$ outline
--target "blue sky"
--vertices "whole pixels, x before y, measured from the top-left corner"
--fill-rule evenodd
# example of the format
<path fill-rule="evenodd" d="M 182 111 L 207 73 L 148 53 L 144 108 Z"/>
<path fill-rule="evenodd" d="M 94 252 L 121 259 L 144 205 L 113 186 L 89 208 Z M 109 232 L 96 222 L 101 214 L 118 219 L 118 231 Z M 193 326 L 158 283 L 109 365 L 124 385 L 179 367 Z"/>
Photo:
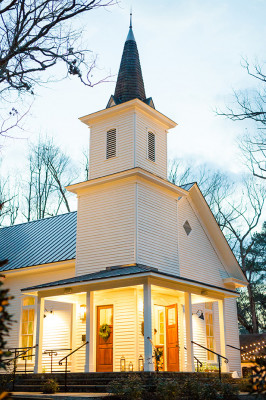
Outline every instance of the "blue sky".
<path fill-rule="evenodd" d="M 135 0 L 131 1 L 121 0 L 119 5 L 91 12 L 74 22 L 83 28 L 83 45 L 98 55 L 99 74 L 105 75 L 110 72 L 117 74 L 125 39 L 128 31 L 130 6 L 133 6 L 133 28 L 139 51 L 147 97 L 152 96 L 157 109 L 177 122 L 178 126 L 169 133 L 168 150 L 169 158 L 181 158 L 185 160 L 192 160 L 195 165 L 205 162 L 216 168 L 238 174 L 244 168 L 240 163 L 236 142 L 236 138 L 245 131 L 246 125 L 232 122 L 215 115 L 214 109 L 223 108 L 233 100 L 232 91 L 252 88 L 255 83 L 241 67 L 241 57 L 248 57 L 251 63 L 257 59 L 264 62 L 266 30 L 265 18 L 266 12 L 266 2 L 262 0 L 223 1 L 191 0 L 167 1 Z M 73 158 L 79 167 L 83 149 L 89 146 L 89 131 L 77 118 L 104 108 L 110 96 L 114 91 L 115 82 L 102 84 L 93 88 L 84 87 L 77 79 L 71 78 L 39 88 L 25 126 L 26 130 L 23 134 L 24 140 L 5 139 L 2 151 L 3 160 L 2 169 L 12 174 L 16 169 L 23 170 L 28 141 L 36 141 L 40 133 L 47 134 Z M 61 72 L 61 66 L 55 72 Z"/>

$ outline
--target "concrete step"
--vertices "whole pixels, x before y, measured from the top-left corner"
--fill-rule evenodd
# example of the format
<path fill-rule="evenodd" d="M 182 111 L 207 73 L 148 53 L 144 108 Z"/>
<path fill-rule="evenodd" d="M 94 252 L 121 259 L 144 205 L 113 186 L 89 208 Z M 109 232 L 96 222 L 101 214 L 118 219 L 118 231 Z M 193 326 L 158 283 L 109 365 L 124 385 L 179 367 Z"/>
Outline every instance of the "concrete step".
<path fill-rule="evenodd" d="M 74 392 L 101 393 L 106 393 L 107 391 L 106 386 L 104 385 L 69 385 L 68 383 L 67 388 L 67 392 Z M 13 392 L 41 392 L 43 388 L 39 385 L 16 385 Z M 59 391 L 61 392 L 65 392 L 65 388 L 64 385 L 59 385 Z"/>

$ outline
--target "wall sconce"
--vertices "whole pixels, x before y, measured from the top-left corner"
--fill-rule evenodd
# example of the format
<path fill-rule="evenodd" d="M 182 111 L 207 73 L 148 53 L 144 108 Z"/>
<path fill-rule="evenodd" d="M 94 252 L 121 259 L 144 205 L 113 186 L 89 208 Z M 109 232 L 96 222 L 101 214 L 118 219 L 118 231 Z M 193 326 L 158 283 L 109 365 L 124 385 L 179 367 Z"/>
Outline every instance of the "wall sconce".
<path fill-rule="evenodd" d="M 126 368 L 126 360 L 124 356 L 122 356 L 120 360 L 120 370 L 121 372 L 125 372 Z"/>
<path fill-rule="evenodd" d="M 129 368 L 129 371 L 133 371 L 133 364 L 131 361 L 129 364 L 128 370 Z"/>
<path fill-rule="evenodd" d="M 80 305 L 79 316 L 80 314 L 80 320 L 83 322 L 85 322 L 86 318 L 86 305 L 82 304 L 84 305 Z"/>
<path fill-rule="evenodd" d="M 205 320 L 204 319 L 204 315 L 202 310 L 198 310 L 196 313 L 192 313 L 192 315 L 197 315 L 199 319 Z"/>
<path fill-rule="evenodd" d="M 144 359 L 142 355 L 140 355 L 138 361 L 139 372 L 140 371 L 144 371 Z"/>

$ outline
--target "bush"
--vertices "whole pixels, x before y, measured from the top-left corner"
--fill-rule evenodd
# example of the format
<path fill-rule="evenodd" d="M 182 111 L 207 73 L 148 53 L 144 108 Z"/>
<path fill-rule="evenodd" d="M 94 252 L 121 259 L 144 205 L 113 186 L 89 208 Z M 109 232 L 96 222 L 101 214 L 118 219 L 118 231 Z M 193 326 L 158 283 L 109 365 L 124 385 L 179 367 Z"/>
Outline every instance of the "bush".
<path fill-rule="evenodd" d="M 49 379 L 42 385 L 43 393 L 49 394 L 56 393 L 59 391 L 59 386 L 57 381 L 53 379 Z"/>
<path fill-rule="evenodd" d="M 137 375 L 134 374 L 124 377 L 116 379 L 110 383 L 108 390 L 111 393 L 123 399 L 130 400 L 142 400 L 142 396 L 144 392 L 144 387 L 141 378 Z"/>

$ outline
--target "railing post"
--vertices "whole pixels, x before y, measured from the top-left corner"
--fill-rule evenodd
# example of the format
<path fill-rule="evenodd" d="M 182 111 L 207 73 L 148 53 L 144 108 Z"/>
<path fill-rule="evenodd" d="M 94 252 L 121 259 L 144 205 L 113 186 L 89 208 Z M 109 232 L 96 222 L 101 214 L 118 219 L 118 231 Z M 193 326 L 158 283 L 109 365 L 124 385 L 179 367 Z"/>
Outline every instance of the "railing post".
<path fill-rule="evenodd" d="M 220 383 L 222 379 L 221 374 L 221 358 L 219 354 L 218 356 L 218 361 L 219 373 L 219 377 Z"/>
<path fill-rule="evenodd" d="M 192 310 L 191 293 L 186 292 L 184 293 L 185 301 L 185 310 L 186 330 L 186 337 L 187 357 L 187 371 L 190 372 L 195 372 L 194 355 L 194 351 L 192 342 L 193 340 L 193 336 L 192 315 Z"/>
<path fill-rule="evenodd" d="M 65 387 L 65 392 L 67 392 L 67 359 L 66 357 L 65 370 L 65 381 L 64 385 Z"/>

